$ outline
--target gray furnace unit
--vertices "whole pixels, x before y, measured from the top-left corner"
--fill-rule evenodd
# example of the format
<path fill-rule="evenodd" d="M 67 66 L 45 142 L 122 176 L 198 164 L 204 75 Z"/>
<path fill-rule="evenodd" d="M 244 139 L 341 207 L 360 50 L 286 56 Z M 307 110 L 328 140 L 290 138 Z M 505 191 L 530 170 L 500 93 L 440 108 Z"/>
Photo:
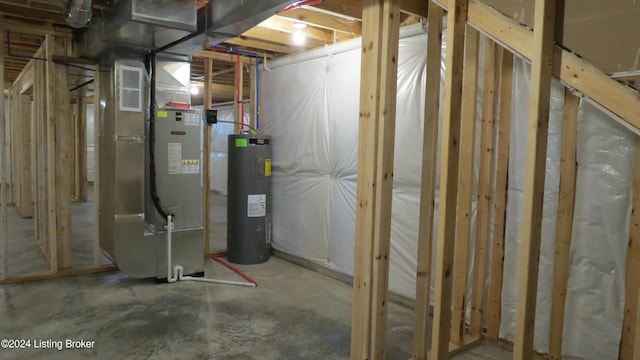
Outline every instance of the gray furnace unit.
<path fill-rule="evenodd" d="M 230 135 L 228 145 L 228 219 L 227 244 L 228 260 L 234 263 L 243 264 L 256 264 L 264 262 L 269 259 L 271 243 L 272 206 L 271 179 L 271 163 L 272 155 L 271 140 L 270 136 L 252 135 Z"/>

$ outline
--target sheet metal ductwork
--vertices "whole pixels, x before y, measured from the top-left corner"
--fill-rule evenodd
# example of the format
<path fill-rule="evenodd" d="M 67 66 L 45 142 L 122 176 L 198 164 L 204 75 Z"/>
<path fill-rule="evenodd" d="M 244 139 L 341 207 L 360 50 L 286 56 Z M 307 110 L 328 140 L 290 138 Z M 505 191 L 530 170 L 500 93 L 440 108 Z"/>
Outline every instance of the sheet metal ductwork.
<path fill-rule="evenodd" d="M 68 25 L 74 28 L 81 28 L 88 24 L 91 19 L 92 15 L 92 0 L 70 0 L 66 8 L 65 15 L 65 19 Z"/>
<path fill-rule="evenodd" d="M 173 43 L 177 43 L 164 51 L 175 54 L 187 55 L 238 36 L 296 1 L 270 0 L 214 0 L 197 11 L 196 0 L 121 0 L 116 2 L 113 9 L 106 11 L 104 15 L 95 19 L 89 28 L 82 32 L 76 45 L 79 56 L 96 58 L 104 51 L 114 47 L 122 47 L 141 50 L 157 50 Z"/>

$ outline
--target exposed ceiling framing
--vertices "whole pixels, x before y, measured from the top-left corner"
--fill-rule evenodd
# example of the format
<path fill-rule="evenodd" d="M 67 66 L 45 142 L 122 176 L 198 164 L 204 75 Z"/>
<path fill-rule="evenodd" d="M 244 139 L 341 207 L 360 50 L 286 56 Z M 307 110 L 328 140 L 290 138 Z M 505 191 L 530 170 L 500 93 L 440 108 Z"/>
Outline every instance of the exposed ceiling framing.
<path fill-rule="evenodd" d="M 321 4 L 296 8 L 276 15 L 238 37 L 227 41 L 220 45 L 257 52 L 261 57 L 273 58 L 295 53 L 351 39 L 360 36 L 362 27 L 361 21 L 362 1 L 325 0 Z M 69 0 L 0 0 L 0 30 L 10 32 L 10 45 L 7 40 L 2 46 L 5 57 L 5 87 L 12 83 L 43 41 L 46 34 L 71 36 L 71 30 L 64 21 L 62 6 Z M 213 83 L 219 85 L 218 91 L 214 93 L 214 101 L 227 101 L 234 92 L 226 90 L 234 84 L 235 63 L 217 58 L 213 63 Z M 426 17 L 426 2 L 421 0 L 404 0 L 402 4 L 404 9 L 403 22 L 417 22 L 420 17 Z M 192 80 L 198 82 L 204 78 L 203 59 L 195 55 L 192 64 Z M 99 14 L 113 4 L 113 0 L 94 0 L 94 13 Z M 81 71 L 77 74 L 72 72 L 70 82 L 81 84 L 87 81 L 87 74 Z M 294 44 L 293 35 L 298 31 L 304 32 L 306 38 L 303 44 Z M 205 6 L 209 0 L 197 0 L 198 8 Z M 244 76 L 245 86 L 249 87 L 249 76 Z M 307 25 L 304 29 L 299 29 L 299 24 Z M 249 67 L 245 66 L 243 71 L 248 72 Z"/>

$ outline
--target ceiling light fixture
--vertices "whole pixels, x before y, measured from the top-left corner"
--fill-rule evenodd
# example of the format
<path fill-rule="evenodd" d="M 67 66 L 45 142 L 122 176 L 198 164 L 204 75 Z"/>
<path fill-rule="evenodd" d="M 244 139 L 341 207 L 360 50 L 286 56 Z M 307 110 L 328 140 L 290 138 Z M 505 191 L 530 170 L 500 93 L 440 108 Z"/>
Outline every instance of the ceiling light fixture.
<path fill-rule="evenodd" d="M 190 89 L 190 91 L 191 95 L 196 96 L 199 94 L 199 88 L 197 87 L 198 86 L 192 85 Z"/>
<path fill-rule="evenodd" d="M 301 45 L 305 44 L 306 36 L 302 30 L 302 29 L 306 28 L 307 25 L 303 23 L 294 23 L 293 26 L 296 30 L 292 37 L 293 42 L 297 45 Z"/>

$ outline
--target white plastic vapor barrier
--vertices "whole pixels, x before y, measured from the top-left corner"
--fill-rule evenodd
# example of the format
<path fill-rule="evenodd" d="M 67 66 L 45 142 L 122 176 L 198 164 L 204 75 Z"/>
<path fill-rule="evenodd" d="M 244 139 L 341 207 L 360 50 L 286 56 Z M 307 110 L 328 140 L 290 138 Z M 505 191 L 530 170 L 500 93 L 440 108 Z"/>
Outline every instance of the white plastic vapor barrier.
<path fill-rule="evenodd" d="M 330 46 L 325 55 L 301 57 L 299 62 L 289 61 L 260 73 L 261 124 L 265 134 L 273 136 L 273 246 L 277 249 L 349 275 L 353 275 L 360 79 L 360 49 L 333 51 Z M 579 116 L 577 195 L 566 315 L 564 355 L 566 359 L 617 359 L 623 310 L 625 257 L 628 232 L 633 162 L 633 134 L 583 100 Z M 423 128 L 426 36 L 422 34 L 400 39 L 399 53 L 395 156 L 389 285 L 391 291 L 411 298 L 415 298 L 415 282 Z M 508 340 L 514 339 L 518 281 L 518 259 L 521 240 L 522 212 L 530 75 L 530 67 L 518 60 L 515 68 L 509 173 L 509 179 L 501 337 Z M 544 203 L 535 339 L 535 350 L 547 352 L 558 195 L 561 140 L 561 126 L 564 92 L 562 86 L 554 80 L 552 93 Z"/>
<path fill-rule="evenodd" d="M 212 137 L 210 159 L 210 190 L 224 194 L 227 194 L 228 160 L 228 135 L 234 132 L 234 110 L 232 105 L 224 105 L 222 106 L 213 106 L 217 111 L 217 117 L 220 122 L 211 126 Z M 250 113 L 245 112 L 244 117 L 244 123 L 249 124 Z M 196 106 L 194 109 L 202 110 L 203 106 Z"/>

